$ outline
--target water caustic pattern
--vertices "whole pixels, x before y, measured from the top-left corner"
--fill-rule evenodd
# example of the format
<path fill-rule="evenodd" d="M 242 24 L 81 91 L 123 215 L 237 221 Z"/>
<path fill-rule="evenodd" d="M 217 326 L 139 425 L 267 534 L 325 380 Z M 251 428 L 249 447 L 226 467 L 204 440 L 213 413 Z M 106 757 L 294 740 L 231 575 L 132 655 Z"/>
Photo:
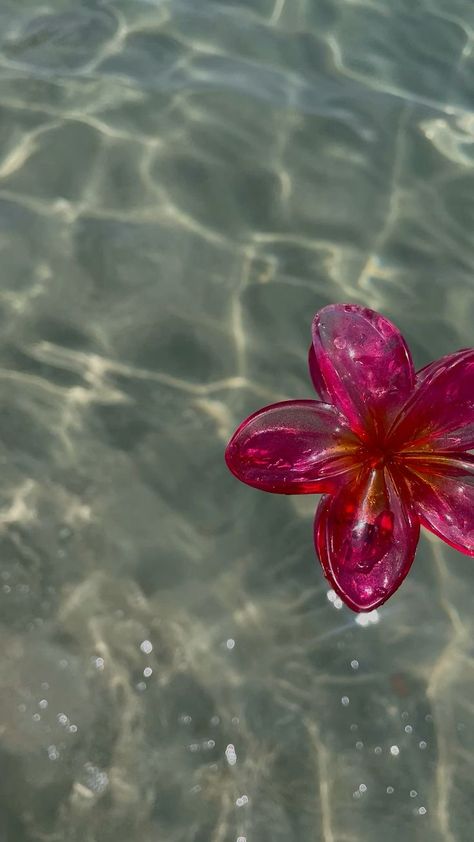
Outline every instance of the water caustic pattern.
<path fill-rule="evenodd" d="M 400 327 L 411 347 L 416 368 L 472 343 L 474 305 L 472 225 L 474 171 L 472 13 L 468 0 L 364 3 L 324 0 L 170 0 L 52 0 L 48 3 L 4 1 L 0 9 L 0 453 L 3 477 L 0 487 L 0 836 L 7 842 L 157 842 L 285 842 L 375 840 L 425 842 L 471 842 L 473 792 L 473 560 L 424 537 L 415 564 L 393 603 L 356 618 L 322 582 L 308 540 L 316 499 L 273 497 L 239 486 L 228 473 L 221 454 L 237 422 L 266 404 L 313 395 L 305 374 L 305 351 L 312 314 L 333 301 L 355 302 L 379 311 Z"/>

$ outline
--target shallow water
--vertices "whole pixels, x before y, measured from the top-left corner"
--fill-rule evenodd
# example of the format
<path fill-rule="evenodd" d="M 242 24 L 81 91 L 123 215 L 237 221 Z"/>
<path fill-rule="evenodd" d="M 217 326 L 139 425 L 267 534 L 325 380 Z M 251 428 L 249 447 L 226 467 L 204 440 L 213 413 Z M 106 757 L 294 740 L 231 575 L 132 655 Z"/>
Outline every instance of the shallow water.
<path fill-rule="evenodd" d="M 379 309 L 401 327 L 419 365 L 472 343 L 474 245 L 473 9 L 469 0 L 336 0 L 116 0 L 55 0 L 43 6 L 32 0 L 3 0 L 0 10 L 1 497 L 0 630 L 0 837 L 3 842 L 358 842 L 399 841 L 462 842 L 472 839 L 474 733 L 473 560 L 424 535 L 412 573 L 394 598 L 375 614 L 357 617 L 329 595 L 312 549 L 312 519 L 317 499 L 267 496 L 237 483 L 224 467 L 223 447 L 235 424 L 253 410 L 278 399 L 313 396 L 305 364 L 312 314 L 330 301 L 355 301 Z"/>

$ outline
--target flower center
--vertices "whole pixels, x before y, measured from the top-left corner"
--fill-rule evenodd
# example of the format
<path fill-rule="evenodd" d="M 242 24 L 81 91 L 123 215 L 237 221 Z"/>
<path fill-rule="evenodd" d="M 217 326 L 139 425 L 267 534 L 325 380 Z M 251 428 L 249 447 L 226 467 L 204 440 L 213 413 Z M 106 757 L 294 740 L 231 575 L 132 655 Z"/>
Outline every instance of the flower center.
<path fill-rule="evenodd" d="M 370 446 L 367 450 L 367 460 L 368 464 L 371 469 L 382 469 L 390 463 L 394 455 L 390 449 L 383 446 L 383 445 L 378 444 Z"/>

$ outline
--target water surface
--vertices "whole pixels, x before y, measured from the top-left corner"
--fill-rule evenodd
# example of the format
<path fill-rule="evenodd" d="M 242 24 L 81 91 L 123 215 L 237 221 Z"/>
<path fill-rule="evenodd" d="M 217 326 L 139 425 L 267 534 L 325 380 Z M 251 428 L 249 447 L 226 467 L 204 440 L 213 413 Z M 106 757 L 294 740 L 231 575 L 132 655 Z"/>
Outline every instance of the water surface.
<path fill-rule="evenodd" d="M 312 314 L 330 301 L 358 302 L 378 309 L 401 326 L 418 365 L 473 343 L 474 293 L 474 223 L 473 9 L 469 0 L 234 0 L 109 0 L 54 0 L 42 6 L 32 0 L 4 0 L 0 10 L 0 446 L 2 473 L 0 508 L 0 837 L 7 842 L 373 842 L 467 842 L 472 839 L 474 732 L 473 561 L 424 535 L 412 573 L 394 598 L 374 615 L 356 617 L 329 594 L 312 549 L 312 518 L 318 499 L 268 496 L 236 483 L 223 463 L 224 444 L 238 421 L 267 402 L 312 395 L 305 362 Z"/>

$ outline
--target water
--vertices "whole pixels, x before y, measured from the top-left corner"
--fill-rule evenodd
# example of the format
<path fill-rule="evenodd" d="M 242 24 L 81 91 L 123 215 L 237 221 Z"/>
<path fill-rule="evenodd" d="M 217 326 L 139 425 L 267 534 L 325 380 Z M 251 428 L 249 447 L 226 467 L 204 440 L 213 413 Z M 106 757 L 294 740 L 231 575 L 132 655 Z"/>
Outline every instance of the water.
<path fill-rule="evenodd" d="M 305 364 L 312 314 L 330 301 L 355 301 L 380 309 L 403 329 L 418 365 L 473 343 L 474 296 L 472 223 L 474 219 L 473 12 L 470 0 L 311 0 L 117 0 L 54 0 L 42 6 L 32 0 L 4 0 L 0 10 L 1 487 L 0 640 L 0 838 L 6 842 L 345 842 L 362 840 L 458 842 L 472 840 L 474 734 L 473 561 L 424 535 L 412 573 L 395 597 L 375 615 L 357 618 L 328 593 L 312 549 L 312 519 L 317 499 L 269 496 L 239 485 L 223 466 L 223 447 L 234 426 L 251 411 L 279 399 L 312 396 Z"/>

